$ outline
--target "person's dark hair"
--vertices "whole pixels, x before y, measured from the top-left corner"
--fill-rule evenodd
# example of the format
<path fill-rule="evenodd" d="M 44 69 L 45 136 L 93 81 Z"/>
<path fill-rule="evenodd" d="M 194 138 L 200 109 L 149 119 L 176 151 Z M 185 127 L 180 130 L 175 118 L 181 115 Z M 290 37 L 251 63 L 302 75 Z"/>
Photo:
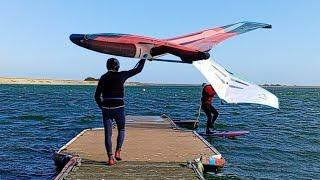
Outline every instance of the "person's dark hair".
<path fill-rule="evenodd" d="M 119 61 L 115 58 L 110 58 L 107 60 L 107 64 L 106 65 L 108 70 L 113 70 L 118 71 L 120 67 L 120 65 Z"/>

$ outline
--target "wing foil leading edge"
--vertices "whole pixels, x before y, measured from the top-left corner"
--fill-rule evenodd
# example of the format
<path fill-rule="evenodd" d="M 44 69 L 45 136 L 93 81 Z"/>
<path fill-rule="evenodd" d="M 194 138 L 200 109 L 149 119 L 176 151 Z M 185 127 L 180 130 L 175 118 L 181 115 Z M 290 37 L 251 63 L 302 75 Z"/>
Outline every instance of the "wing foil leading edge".
<path fill-rule="evenodd" d="M 193 64 L 204 76 L 209 82 L 212 85 L 220 99 L 224 100 L 228 103 L 250 103 L 261 104 L 273 107 L 279 109 L 279 105 L 278 98 L 274 95 L 268 91 L 258 86 L 244 81 L 232 75 L 228 72 L 221 66 L 213 61 L 209 59 L 207 60 L 194 61 Z"/>

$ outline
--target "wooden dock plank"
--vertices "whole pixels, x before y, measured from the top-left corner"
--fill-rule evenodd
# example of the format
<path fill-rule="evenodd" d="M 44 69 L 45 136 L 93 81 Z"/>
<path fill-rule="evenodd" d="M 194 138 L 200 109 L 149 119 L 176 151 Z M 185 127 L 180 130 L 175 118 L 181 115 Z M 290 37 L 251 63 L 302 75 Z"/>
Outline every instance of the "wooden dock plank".
<path fill-rule="evenodd" d="M 88 161 L 82 163 L 81 167 L 73 171 L 68 175 L 66 179 L 127 179 L 197 179 L 197 175 L 193 171 L 193 170 L 186 167 L 182 164 L 174 163 L 156 163 L 134 162 L 121 162 L 111 167 L 107 166 L 103 163 L 94 162 L 86 162 Z"/>
<path fill-rule="evenodd" d="M 124 161 L 139 161 L 162 162 L 185 162 L 189 160 L 193 160 L 202 156 L 210 156 L 214 153 L 191 132 L 176 131 L 171 129 L 161 129 L 139 128 L 134 128 L 130 127 L 126 127 L 126 136 L 123 148 L 121 153 Z M 97 161 L 107 161 L 107 156 L 104 144 L 104 129 L 96 129 L 87 131 L 79 138 L 67 147 L 62 153 L 70 153 L 78 155 L 83 159 L 87 159 Z M 113 136 L 113 147 L 116 147 L 116 129 L 114 129 L 115 132 Z"/>

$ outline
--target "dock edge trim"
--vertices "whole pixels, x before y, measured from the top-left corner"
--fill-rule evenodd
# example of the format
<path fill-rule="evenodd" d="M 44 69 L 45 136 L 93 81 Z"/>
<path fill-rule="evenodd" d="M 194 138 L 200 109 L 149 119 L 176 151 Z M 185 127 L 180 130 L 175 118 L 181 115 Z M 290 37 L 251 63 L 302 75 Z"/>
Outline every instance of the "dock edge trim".
<path fill-rule="evenodd" d="M 213 145 L 212 145 L 200 135 L 195 131 L 192 132 L 204 143 L 215 153 L 216 153 L 216 154 L 221 156 L 221 155 L 220 151 L 219 153 L 218 150 L 213 147 Z"/>
<path fill-rule="evenodd" d="M 90 129 L 85 129 L 82 131 L 77 135 L 73 138 L 67 143 L 58 150 L 57 153 L 59 153 L 65 149 L 72 143 L 85 133 L 87 131 L 91 130 L 95 130 L 104 129 L 102 128 L 88 128 Z"/>

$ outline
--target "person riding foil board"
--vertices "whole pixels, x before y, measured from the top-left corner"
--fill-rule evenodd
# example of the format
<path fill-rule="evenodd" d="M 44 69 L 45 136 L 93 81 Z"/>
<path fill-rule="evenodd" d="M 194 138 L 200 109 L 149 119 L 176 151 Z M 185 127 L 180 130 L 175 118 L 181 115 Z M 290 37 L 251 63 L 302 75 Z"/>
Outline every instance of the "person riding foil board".
<path fill-rule="evenodd" d="M 206 134 L 213 134 L 213 132 L 209 129 L 215 127 L 213 126 L 215 121 L 218 117 L 219 113 L 218 112 L 212 105 L 212 100 L 216 93 L 211 84 L 205 84 L 202 91 L 201 106 L 201 108 L 205 113 L 207 117 Z"/>
<path fill-rule="evenodd" d="M 145 59 L 141 59 L 134 68 L 128 71 L 122 71 L 118 72 L 120 67 L 119 61 L 115 58 L 109 58 L 106 65 L 108 72 L 102 75 L 98 83 L 95 94 L 95 100 L 98 106 L 102 111 L 103 121 L 105 133 L 105 146 L 108 156 L 108 165 L 114 165 L 115 163 L 112 152 L 112 130 L 113 126 L 112 123 L 114 119 L 116 123 L 118 131 L 117 141 L 117 145 L 115 153 L 115 160 L 121 160 L 120 153 L 124 141 L 125 135 L 125 126 L 124 97 L 124 84 L 127 79 L 141 72 L 143 68 L 145 63 Z M 100 98 L 102 94 L 102 99 Z"/>

